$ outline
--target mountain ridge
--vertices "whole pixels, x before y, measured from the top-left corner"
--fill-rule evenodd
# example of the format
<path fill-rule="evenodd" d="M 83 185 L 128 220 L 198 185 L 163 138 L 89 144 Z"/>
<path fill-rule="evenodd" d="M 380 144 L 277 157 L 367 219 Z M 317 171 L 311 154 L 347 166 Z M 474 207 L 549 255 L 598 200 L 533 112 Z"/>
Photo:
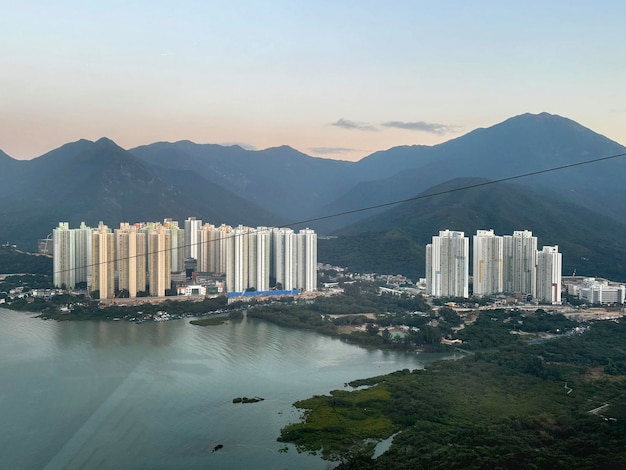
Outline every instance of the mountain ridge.
<path fill-rule="evenodd" d="M 255 204 L 199 178 L 194 179 L 194 186 L 190 189 L 187 183 L 189 177 L 180 182 L 180 173 L 174 170 L 169 172 L 169 181 L 157 171 L 107 138 L 94 142 L 83 140 L 67 144 L 23 165 L 21 176 L 1 190 L 0 219 L 12 222 L 0 227 L 0 239 L 17 240 L 31 249 L 38 238 L 43 238 L 61 221 L 67 221 L 76 226 L 82 220 L 93 226 L 102 220 L 112 227 L 123 221 L 161 220 L 167 216 L 181 220 L 190 215 L 203 216 L 210 215 L 217 224 L 239 218 L 238 223 L 278 222 L 280 218 L 259 208 Z M 232 212 L 219 210 L 220 204 L 236 209 Z M 197 186 L 204 189 L 201 193 L 194 192 Z"/>
<path fill-rule="evenodd" d="M 484 177 L 492 179 L 499 179 L 583 161 L 596 157 L 626 152 L 626 147 L 599 134 L 569 119 L 547 113 L 536 115 L 527 113 L 487 128 L 477 129 L 457 138 L 420 151 L 426 154 L 419 160 L 420 164 L 410 168 L 406 168 L 386 178 L 372 181 L 362 181 L 320 210 L 317 216 L 327 213 L 331 207 L 338 212 L 347 212 L 357 207 L 374 206 L 382 203 L 377 188 L 381 185 L 389 189 L 385 196 L 391 200 L 402 200 L 416 195 L 431 186 L 459 177 Z M 557 174 L 537 175 L 520 183 L 540 192 L 556 191 L 568 195 L 571 201 L 626 222 L 626 215 L 620 210 L 626 203 L 626 192 L 621 190 L 622 184 L 619 175 L 626 171 L 626 159 L 613 161 L 611 167 L 596 165 L 595 169 L 589 166 L 569 169 Z M 342 225 L 335 223 L 324 223 L 324 231 L 338 230 Z M 347 222 L 353 223 L 362 218 L 363 214 L 354 214 Z M 376 158 L 386 158 L 383 151 Z M 392 148 L 389 153 L 394 157 Z"/>
<path fill-rule="evenodd" d="M 259 150 L 248 150 L 236 145 L 197 144 L 190 141 L 162 142 L 125 150 L 106 136 L 94 142 L 84 139 L 69 143 L 31 160 L 0 159 L 0 218 L 9 222 L 0 226 L 0 238 L 33 247 L 36 239 L 44 236 L 60 221 L 95 223 L 103 218 L 110 226 L 122 220 L 158 220 L 169 216 L 180 221 L 191 215 L 212 223 L 291 226 L 296 229 L 306 225 L 324 235 L 390 210 L 388 206 L 374 210 L 361 210 L 368 207 L 411 198 L 434 186 L 458 178 L 499 178 L 580 161 L 612 152 L 626 151 L 625 147 L 569 119 L 547 113 L 535 114 L 526 113 L 434 146 L 415 145 L 395 147 L 374 153 L 356 162 L 311 157 L 288 146 Z M 601 213 L 623 223 L 626 217 L 621 208 L 626 204 L 626 195 L 619 175 L 626 171 L 626 158 L 515 181 L 518 185 L 546 200 L 561 199 L 582 208 Z M 393 230 L 392 243 L 400 243 L 405 236 L 399 220 L 386 220 Z"/>

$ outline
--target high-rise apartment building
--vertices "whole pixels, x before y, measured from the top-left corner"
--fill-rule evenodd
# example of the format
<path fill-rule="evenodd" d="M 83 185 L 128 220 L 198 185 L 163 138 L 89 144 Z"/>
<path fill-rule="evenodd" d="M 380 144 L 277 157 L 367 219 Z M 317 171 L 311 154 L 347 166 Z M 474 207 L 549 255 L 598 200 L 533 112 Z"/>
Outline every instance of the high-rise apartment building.
<path fill-rule="evenodd" d="M 228 264 L 229 257 L 230 243 L 229 238 L 232 231 L 232 227 L 228 225 L 222 224 L 217 229 L 217 242 L 218 246 L 216 249 L 216 253 L 217 259 L 215 263 L 215 272 L 222 273 L 226 273 Z"/>
<path fill-rule="evenodd" d="M 254 278 L 253 283 L 257 290 L 261 291 L 270 290 L 270 268 L 271 264 L 270 257 L 271 253 L 270 232 L 267 227 L 260 227 L 256 229 L 254 238 L 253 238 L 255 246 L 254 253 L 256 259 L 255 261 L 253 274 Z"/>
<path fill-rule="evenodd" d="M 536 294 L 536 277 L 537 255 L 537 238 L 533 236 L 531 231 L 525 230 L 521 231 L 514 231 L 513 236 L 507 235 L 503 236 L 503 292 L 529 294 L 534 298 Z"/>
<path fill-rule="evenodd" d="M 261 290 L 257 284 L 257 267 L 259 261 L 257 257 L 258 248 L 257 243 L 257 230 L 251 229 L 249 233 L 248 240 L 248 257 L 247 261 L 248 281 L 248 288 L 253 288 L 256 290 Z"/>
<path fill-rule="evenodd" d="M 199 245 L 198 249 L 197 268 L 198 272 L 220 272 L 217 268 L 219 257 L 219 247 L 218 232 L 212 224 L 206 223 L 201 227 L 198 235 Z"/>
<path fill-rule="evenodd" d="M 306 291 L 312 291 L 317 289 L 317 234 L 309 228 L 300 230 L 297 236 L 297 280 L 296 284 L 297 288 Z"/>
<path fill-rule="evenodd" d="M 160 224 L 155 224 L 149 232 L 148 239 L 149 239 L 148 260 L 149 284 L 149 291 L 152 296 L 165 296 L 165 291 L 171 287 L 171 237 L 170 230 Z"/>
<path fill-rule="evenodd" d="M 284 284 L 284 242 L 283 229 L 279 228 L 272 228 L 270 232 L 271 255 L 270 266 L 270 277 L 273 278 L 275 283 L 280 283 L 281 288 Z"/>
<path fill-rule="evenodd" d="M 275 279 L 276 284 L 282 286 L 283 289 L 290 290 L 295 289 L 297 285 L 296 264 L 297 257 L 296 254 L 296 234 L 292 229 L 286 228 L 274 228 L 272 231 L 272 264 L 270 270 L 272 275 Z"/>
<path fill-rule="evenodd" d="M 495 235 L 493 230 L 479 230 L 473 237 L 473 294 L 479 296 L 485 296 L 503 292 L 503 240 L 501 236 Z"/>
<path fill-rule="evenodd" d="M 184 221 L 184 233 L 185 245 L 184 254 L 185 258 L 192 258 L 197 260 L 199 255 L 198 251 L 199 245 L 199 232 L 202 226 L 202 220 L 198 219 L 195 217 L 190 217 Z"/>
<path fill-rule="evenodd" d="M 538 301 L 542 303 L 557 304 L 561 303 L 562 256 L 558 251 L 558 246 L 544 246 L 542 250 L 538 252 L 537 259 L 537 282 L 536 297 Z"/>
<path fill-rule="evenodd" d="M 233 241 L 228 234 L 232 232 L 232 228 L 227 225 L 222 225 L 216 228 L 213 224 L 205 223 L 198 232 L 198 264 L 197 269 L 199 272 L 222 273 L 226 273 L 227 269 L 229 247 L 227 245 Z"/>
<path fill-rule="evenodd" d="M 126 223 L 121 223 L 119 229 L 115 229 L 116 259 L 116 270 L 118 274 L 118 290 L 127 290 L 130 298 L 137 297 L 137 292 L 146 291 L 146 252 L 147 248 L 146 239 L 146 234 L 139 231 L 137 226 Z"/>
<path fill-rule="evenodd" d="M 426 246 L 426 268 L 427 292 L 434 297 L 468 297 L 469 271 L 469 238 L 464 236 L 464 232 L 445 230 L 439 232 L 439 236 L 432 236 L 432 243 Z"/>
<path fill-rule="evenodd" d="M 253 288 L 258 291 L 264 291 L 270 289 L 270 233 L 268 227 L 259 227 L 255 229 L 250 229 L 246 235 L 248 240 L 248 259 L 247 263 L 248 279 L 248 288 Z"/>
<path fill-rule="evenodd" d="M 249 285 L 249 240 L 252 229 L 241 225 L 232 230 L 231 236 L 227 239 L 232 248 L 227 254 L 227 268 L 226 272 L 227 290 L 231 292 L 243 292 L 249 287 L 257 287 Z"/>
<path fill-rule="evenodd" d="M 85 224 L 86 223 L 82 221 L 78 229 L 73 229 L 75 242 L 75 283 L 87 283 L 91 274 L 92 256 L 92 233 L 93 229 Z"/>
<path fill-rule="evenodd" d="M 172 250 L 171 251 L 171 266 L 172 272 L 180 272 L 185 271 L 185 266 L 184 262 L 185 258 L 185 246 L 186 242 L 184 229 L 180 228 L 177 221 L 172 220 L 171 218 L 165 219 L 163 224 L 170 232 Z"/>
<path fill-rule="evenodd" d="M 90 292 L 97 291 L 100 299 L 109 299 L 114 297 L 115 293 L 115 244 L 114 235 L 107 226 L 100 222 L 99 227 L 92 232 L 92 250 L 91 285 L 88 287 Z"/>
<path fill-rule="evenodd" d="M 58 226 L 52 231 L 53 245 L 53 283 L 55 287 L 75 288 L 75 277 L 76 273 L 75 254 L 75 232 L 69 228 L 69 223 L 65 222 L 60 222 Z"/>

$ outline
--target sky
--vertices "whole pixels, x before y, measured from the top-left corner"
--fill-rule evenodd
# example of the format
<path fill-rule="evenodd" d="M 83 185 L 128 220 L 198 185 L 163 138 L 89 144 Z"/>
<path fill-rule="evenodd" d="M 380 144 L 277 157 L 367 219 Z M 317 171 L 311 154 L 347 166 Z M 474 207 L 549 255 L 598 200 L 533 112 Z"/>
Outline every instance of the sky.
<path fill-rule="evenodd" d="M 71 141 L 109 137 L 125 149 L 160 141 L 190 140 L 199 143 L 238 144 L 254 150 L 287 144 L 311 156 L 356 161 L 374 152 L 399 145 L 434 145 L 519 114 L 546 112 L 566 117 L 626 145 L 626 1 L 504 1 L 306 1 L 290 0 L 244 1 L 76 0 L 28 1 L 0 0 L 0 149 L 14 158 L 31 159 Z"/>

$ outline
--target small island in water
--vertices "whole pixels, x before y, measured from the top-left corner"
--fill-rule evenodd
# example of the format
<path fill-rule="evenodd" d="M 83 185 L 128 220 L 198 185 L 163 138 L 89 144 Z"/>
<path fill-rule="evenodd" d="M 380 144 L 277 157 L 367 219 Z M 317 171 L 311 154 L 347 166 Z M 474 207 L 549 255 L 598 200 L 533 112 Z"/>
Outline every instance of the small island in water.
<path fill-rule="evenodd" d="M 258 397 L 251 398 L 245 397 L 235 397 L 232 402 L 235 404 L 238 403 L 256 403 L 262 401 L 264 401 L 264 398 Z"/>

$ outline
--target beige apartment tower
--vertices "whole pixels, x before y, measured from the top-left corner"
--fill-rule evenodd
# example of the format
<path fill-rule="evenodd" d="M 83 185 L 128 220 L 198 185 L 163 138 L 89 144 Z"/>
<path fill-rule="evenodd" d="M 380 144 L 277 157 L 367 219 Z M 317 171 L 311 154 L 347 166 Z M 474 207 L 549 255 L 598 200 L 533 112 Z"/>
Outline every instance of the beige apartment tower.
<path fill-rule="evenodd" d="M 530 295 L 534 298 L 536 294 L 537 241 L 537 237 L 533 236 L 532 232 L 528 230 L 514 231 L 513 236 L 507 235 L 503 236 L 503 288 L 504 292 L 513 293 L 520 293 Z"/>
<path fill-rule="evenodd" d="M 116 268 L 118 275 L 118 290 L 127 290 L 130 298 L 136 297 L 138 292 L 146 291 L 146 234 L 139 232 L 136 226 L 125 223 L 121 223 L 120 228 L 115 230 L 116 256 Z"/>
<path fill-rule="evenodd" d="M 542 303 L 555 304 L 561 304 L 562 266 L 562 255 L 558 250 L 558 246 L 543 246 L 542 251 L 538 251 L 537 274 L 537 287 L 536 292 L 537 300 Z"/>
<path fill-rule="evenodd" d="M 98 291 L 100 299 L 110 299 L 114 297 L 115 293 L 115 246 L 114 235 L 108 227 L 101 222 L 98 227 L 92 234 L 92 270 L 91 285 L 89 289 L 91 292 Z"/>
<path fill-rule="evenodd" d="M 493 230 L 479 230 L 473 237 L 473 294 L 477 296 L 486 296 L 501 293 L 503 288 L 503 276 L 502 272 L 503 260 L 503 240 L 501 236 L 495 235 Z"/>
<path fill-rule="evenodd" d="M 60 222 L 58 226 L 52 231 L 53 247 L 53 283 L 55 287 L 74 288 L 76 283 L 75 276 L 75 232 L 69 228 L 69 223 L 65 222 Z"/>
<path fill-rule="evenodd" d="M 150 240 L 149 245 L 148 259 L 149 273 L 149 289 L 150 295 L 160 297 L 165 296 L 165 291 L 171 287 L 171 244 L 170 231 L 161 224 L 155 224 L 150 232 L 148 236 Z"/>

